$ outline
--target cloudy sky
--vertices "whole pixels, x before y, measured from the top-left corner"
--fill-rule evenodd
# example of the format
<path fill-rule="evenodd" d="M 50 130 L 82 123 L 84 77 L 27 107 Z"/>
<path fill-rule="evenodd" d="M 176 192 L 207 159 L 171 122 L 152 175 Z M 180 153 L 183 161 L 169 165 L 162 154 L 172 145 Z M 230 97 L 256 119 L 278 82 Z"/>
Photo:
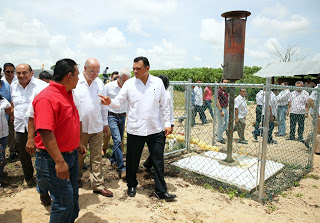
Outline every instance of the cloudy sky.
<path fill-rule="evenodd" d="M 297 55 L 304 57 L 308 60 L 320 60 L 320 19 L 319 15 L 320 5 L 320 0 L 261 0 L 257 1 L 239 0 L 218 1 L 214 0 L 99 0 L 84 1 L 78 0 L 1 0 L 0 15 L 0 65 L 6 62 L 11 62 L 15 64 L 28 63 L 34 68 L 40 68 L 44 64 L 45 69 L 49 69 L 58 60 L 64 58 L 72 58 L 80 65 L 81 71 L 86 58 L 95 57 L 101 62 L 101 73 L 106 66 L 110 68 L 108 72 L 126 67 L 131 69 L 133 58 L 142 55 L 148 57 L 150 61 L 151 69 L 160 69 L 206 67 L 219 68 L 223 62 L 224 30 L 224 19 L 221 14 L 228 11 L 239 10 L 251 11 L 251 16 L 247 19 L 245 57 L 245 66 L 264 66 L 271 62 L 279 60 L 275 53 L 274 45 L 281 51 L 287 50 L 288 45 L 296 45 Z"/>

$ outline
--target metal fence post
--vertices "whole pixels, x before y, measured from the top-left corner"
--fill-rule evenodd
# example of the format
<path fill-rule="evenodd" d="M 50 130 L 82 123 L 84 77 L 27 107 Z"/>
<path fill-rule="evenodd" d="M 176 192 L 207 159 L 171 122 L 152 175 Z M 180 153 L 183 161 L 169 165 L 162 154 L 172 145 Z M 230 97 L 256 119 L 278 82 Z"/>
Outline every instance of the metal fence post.
<path fill-rule="evenodd" d="M 266 153 L 268 137 L 269 124 L 270 110 L 269 102 L 270 102 L 271 82 L 271 78 L 267 78 L 266 81 L 265 98 L 264 105 L 264 123 L 262 127 L 263 131 L 262 149 L 261 153 L 261 157 L 260 164 L 261 162 L 260 170 L 259 189 L 259 200 L 262 201 L 263 199 L 264 185 L 265 179 L 264 181 L 265 175 Z"/>
<path fill-rule="evenodd" d="M 314 126 L 312 138 L 313 140 L 313 145 L 311 153 L 312 153 L 310 163 L 311 161 L 311 170 L 313 170 L 314 156 L 315 147 L 316 143 L 317 133 L 317 124 L 319 116 L 319 110 L 320 96 L 319 94 L 320 84 L 316 85 L 318 86 L 317 98 L 316 99 L 314 113 L 314 119 L 313 126 Z"/>
<path fill-rule="evenodd" d="M 186 85 L 186 121 L 185 138 L 185 146 L 187 150 L 187 153 L 189 153 L 190 149 L 190 137 L 191 133 L 192 115 L 192 105 L 191 101 L 192 99 L 191 95 L 192 87 L 190 84 L 191 82 L 192 84 L 192 80 L 190 79 L 188 80 L 189 84 L 188 85 Z"/>

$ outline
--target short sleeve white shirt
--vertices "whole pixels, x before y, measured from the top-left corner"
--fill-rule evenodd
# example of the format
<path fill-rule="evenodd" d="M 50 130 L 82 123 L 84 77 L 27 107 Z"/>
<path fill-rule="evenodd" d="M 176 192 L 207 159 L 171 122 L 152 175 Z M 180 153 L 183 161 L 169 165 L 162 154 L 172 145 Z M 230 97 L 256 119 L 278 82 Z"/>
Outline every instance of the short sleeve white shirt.
<path fill-rule="evenodd" d="M 247 104 L 246 100 L 243 96 L 239 95 L 235 98 L 235 106 L 234 104 L 235 109 L 238 109 L 238 117 L 239 119 L 243 119 L 247 116 L 248 112 L 247 108 Z"/>
<path fill-rule="evenodd" d="M 201 87 L 199 86 L 195 86 L 194 90 L 195 96 L 195 105 L 202 106 L 203 104 L 203 92 Z"/>
<path fill-rule="evenodd" d="M 306 110 L 306 105 L 308 101 L 309 95 L 309 94 L 307 91 L 303 90 L 300 91 L 302 92 L 298 92 L 296 89 L 295 91 L 291 92 L 289 99 L 289 102 L 291 102 L 290 111 L 290 113 L 297 114 L 305 114 Z"/>
<path fill-rule="evenodd" d="M 278 106 L 283 106 L 288 105 L 289 101 L 288 102 L 291 93 L 289 89 L 284 89 L 286 90 L 282 90 L 276 97 L 276 101 L 277 99 Z"/>
<path fill-rule="evenodd" d="M 264 99 L 264 90 L 260 90 L 256 95 L 256 104 L 259 105 L 263 105 Z"/>

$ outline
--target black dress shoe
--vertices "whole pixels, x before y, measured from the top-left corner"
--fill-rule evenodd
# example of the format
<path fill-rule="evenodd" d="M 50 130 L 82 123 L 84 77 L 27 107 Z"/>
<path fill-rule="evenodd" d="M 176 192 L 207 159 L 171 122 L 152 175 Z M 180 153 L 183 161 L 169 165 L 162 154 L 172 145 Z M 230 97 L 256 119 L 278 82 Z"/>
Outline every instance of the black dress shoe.
<path fill-rule="evenodd" d="M 163 192 L 165 193 L 155 193 L 155 194 L 158 198 L 159 199 L 163 199 L 168 202 L 172 201 L 178 196 L 170 194 L 167 192 Z"/>
<path fill-rule="evenodd" d="M 136 187 L 129 187 L 127 193 L 129 197 L 135 197 L 136 193 Z"/>

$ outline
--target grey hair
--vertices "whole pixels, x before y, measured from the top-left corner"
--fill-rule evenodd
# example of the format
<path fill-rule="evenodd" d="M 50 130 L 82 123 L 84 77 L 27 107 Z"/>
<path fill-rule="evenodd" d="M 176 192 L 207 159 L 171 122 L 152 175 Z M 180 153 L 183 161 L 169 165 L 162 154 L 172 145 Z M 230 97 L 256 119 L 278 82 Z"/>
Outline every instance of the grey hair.
<path fill-rule="evenodd" d="M 301 81 L 298 81 L 294 84 L 298 85 L 297 84 L 304 86 L 304 83 Z"/>
<path fill-rule="evenodd" d="M 132 77 L 131 72 L 128 68 L 123 68 L 125 69 L 121 69 L 119 73 L 119 75 L 121 78 L 124 74 L 125 75 L 129 78 L 131 78 Z"/>

